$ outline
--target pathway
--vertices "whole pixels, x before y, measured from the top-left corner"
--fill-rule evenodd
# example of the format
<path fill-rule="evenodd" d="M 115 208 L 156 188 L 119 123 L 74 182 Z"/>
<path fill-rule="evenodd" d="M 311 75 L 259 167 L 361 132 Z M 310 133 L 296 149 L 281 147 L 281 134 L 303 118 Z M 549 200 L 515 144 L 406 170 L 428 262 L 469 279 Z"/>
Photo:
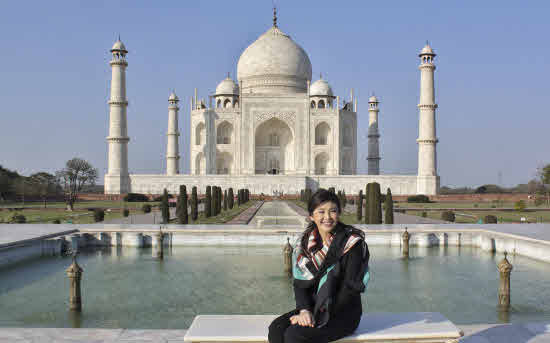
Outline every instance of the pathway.
<path fill-rule="evenodd" d="M 269 202 L 265 202 L 264 204 L 256 214 L 250 222 L 251 225 L 257 225 L 259 220 L 263 220 L 263 225 L 297 225 L 300 227 L 302 226 L 303 216 L 298 213 L 292 208 L 291 208 L 287 202 L 283 201 L 271 201 Z"/>

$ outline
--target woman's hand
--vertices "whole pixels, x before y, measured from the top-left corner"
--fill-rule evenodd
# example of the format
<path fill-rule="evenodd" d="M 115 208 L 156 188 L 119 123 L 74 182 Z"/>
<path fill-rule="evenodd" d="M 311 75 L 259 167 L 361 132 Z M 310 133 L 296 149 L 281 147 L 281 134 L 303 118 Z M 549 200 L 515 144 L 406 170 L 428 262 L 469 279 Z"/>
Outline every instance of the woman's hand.
<path fill-rule="evenodd" d="M 297 324 L 301 326 L 303 326 L 314 327 L 313 318 L 313 317 L 312 313 L 308 310 L 301 310 L 299 314 L 294 316 L 290 317 L 290 321 L 292 325 Z"/>

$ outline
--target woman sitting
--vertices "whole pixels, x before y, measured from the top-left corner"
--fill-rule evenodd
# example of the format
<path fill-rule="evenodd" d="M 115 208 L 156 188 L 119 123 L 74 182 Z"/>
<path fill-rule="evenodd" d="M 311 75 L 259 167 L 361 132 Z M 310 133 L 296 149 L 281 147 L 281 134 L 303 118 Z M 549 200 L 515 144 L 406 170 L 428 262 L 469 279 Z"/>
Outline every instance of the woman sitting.
<path fill-rule="evenodd" d="M 270 324 L 268 337 L 270 343 L 323 343 L 336 340 L 352 334 L 359 325 L 362 313 L 361 296 L 369 277 L 368 269 L 369 251 L 362 231 L 341 223 L 339 217 L 342 211 L 338 197 L 333 193 L 320 188 L 312 197 L 308 204 L 310 224 L 298 240 L 293 253 L 293 272 L 296 309 L 277 318 Z"/>

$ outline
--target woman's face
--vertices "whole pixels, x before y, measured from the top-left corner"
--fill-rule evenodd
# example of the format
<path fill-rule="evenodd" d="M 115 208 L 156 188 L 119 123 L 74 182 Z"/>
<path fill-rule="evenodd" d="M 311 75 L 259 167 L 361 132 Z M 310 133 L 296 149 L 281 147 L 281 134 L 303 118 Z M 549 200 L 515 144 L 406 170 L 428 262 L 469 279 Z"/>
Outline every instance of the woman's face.
<path fill-rule="evenodd" d="M 327 233 L 331 231 L 335 227 L 339 220 L 339 215 L 340 215 L 337 204 L 333 202 L 330 201 L 320 204 L 313 212 L 313 215 L 308 217 L 315 223 L 319 231 Z"/>

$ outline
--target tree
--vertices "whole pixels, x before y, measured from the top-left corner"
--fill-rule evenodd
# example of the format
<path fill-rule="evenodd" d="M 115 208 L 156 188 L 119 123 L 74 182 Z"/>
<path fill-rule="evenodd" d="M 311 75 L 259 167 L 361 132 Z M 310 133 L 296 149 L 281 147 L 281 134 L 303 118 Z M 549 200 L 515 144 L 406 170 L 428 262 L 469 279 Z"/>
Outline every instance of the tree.
<path fill-rule="evenodd" d="M 60 186 L 57 179 L 54 175 L 44 172 L 41 172 L 33 174 L 28 178 L 32 186 L 39 194 L 43 201 L 44 208 L 48 207 L 47 206 L 47 200 L 48 196 L 53 195 L 58 193 Z"/>
<path fill-rule="evenodd" d="M 541 183 L 545 189 L 548 203 L 549 206 L 550 204 L 550 189 L 546 188 L 545 185 L 550 184 L 550 164 L 548 164 L 539 168 L 538 167 L 537 173 L 540 179 Z"/>
<path fill-rule="evenodd" d="M 369 222 L 371 224 L 381 224 L 382 222 L 381 208 L 380 193 L 380 185 L 375 182 L 369 184 L 370 186 L 368 204 L 369 202 L 369 212 L 368 210 Z"/>
<path fill-rule="evenodd" d="M 0 164 L 0 200 L 4 201 L 8 198 L 13 197 L 15 189 L 14 188 L 14 184 L 15 180 L 21 177 L 17 172 L 4 168 Z"/>
<path fill-rule="evenodd" d="M 526 206 L 526 205 L 525 201 L 521 200 L 520 200 L 514 203 L 514 209 L 519 212 L 523 212 L 525 210 Z"/>
<path fill-rule="evenodd" d="M 181 224 L 188 224 L 188 198 L 185 185 L 180 185 L 180 192 L 178 202 L 178 223 Z"/>
<path fill-rule="evenodd" d="M 196 221 L 198 217 L 198 202 L 197 187 L 195 186 L 192 187 L 191 204 L 191 216 L 193 221 Z"/>
<path fill-rule="evenodd" d="M 347 200 L 345 190 L 342 190 L 342 209 L 346 209 L 345 208 L 347 204 Z"/>
<path fill-rule="evenodd" d="M 385 201 L 384 223 L 387 224 L 394 224 L 394 218 L 393 203 L 392 194 L 390 188 L 388 188 L 387 191 Z"/>
<path fill-rule="evenodd" d="M 228 198 L 228 193 L 227 189 L 224 190 L 223 203 L 223 210 L 226 211 L 227 211 L 228 207 L 228 201 L 227 196 Z"/>
<path fill-rule="evenodd" d="M 356 207 L 357 213 L 357 220 L 359 223 L 362 219 L 363 207 L 363 192 L 364 191 L 360 190 L 358 196 L 357 205 L 356 203 L 357 209 Z"/>
<path fill-rule="evenodd" d="M 206 196 L 204 200 L 204 209 L 205 217 L 208 218 L 212 215 L 211 206 L 211 197 L 212 199 L 211 192 L 211 186 L 207 186 L 206 189 Z"/>
<path fill-rule="evenodd" d="M 98 170 L 94 168 L 89 162 L 79 158 L 74 158 L 66 162 L 65 168 L 56 172 L 56 177 L 64 192 L 65 196 L 65 202 L 67 205 L 67 210 L 73 210 L 79 192 L 86 186 L 94 186 L 98 176 Z"/>
<path fill-rule="evenodd" d="M 234 196 L 233 189 L 231 186 L 228 191 L 228 205 L 229 209 L 233 209 L 234 205 Z"/>
<path fill-rule="evenodd" d="M 370 192 L 370 184 L 367 184 L 365 190 L 365 198 L 364 196 L 365 203 L 364 208 L 365 206 L 364 217 L 364 222 L 365 224 L 369 224 L 369 210 Z"/>
<path fill-rule="evenodd" d="M 169 196 L 166 187 L 163 192 L 163 194 L 161 204 L 161 211 L 163 224 L 168 224 L 170 219 L 169 206 L 169 200 L 168 202 Z"/>

